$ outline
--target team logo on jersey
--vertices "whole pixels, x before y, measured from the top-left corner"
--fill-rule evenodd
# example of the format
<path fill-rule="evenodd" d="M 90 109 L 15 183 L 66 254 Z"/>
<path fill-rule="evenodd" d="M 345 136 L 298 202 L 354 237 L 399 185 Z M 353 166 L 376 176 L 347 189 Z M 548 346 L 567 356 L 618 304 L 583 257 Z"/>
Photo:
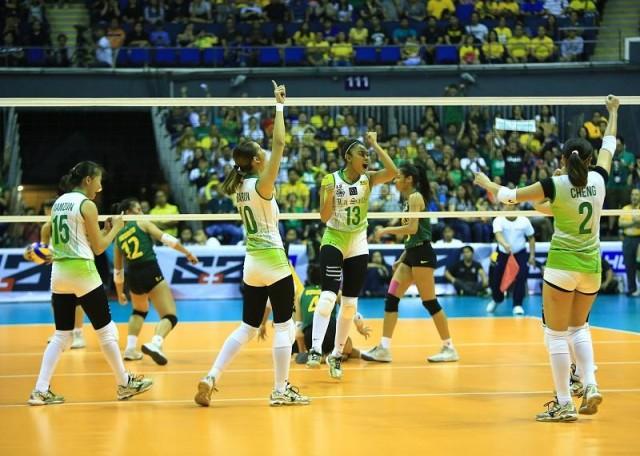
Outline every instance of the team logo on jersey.
<path fill-rule="evenodd" d="M 352 196 L 357 196 L 358 192 L 357 188 L 355 187 L 349 187 L 349 195 Z"/>
<path fill-rule="evenodd" d="M 335 195 L 339 198 L 341 198 L 345 196 L 346 194 L 342 184 L 338 184 L 336 187 L 336 190 Z"/>

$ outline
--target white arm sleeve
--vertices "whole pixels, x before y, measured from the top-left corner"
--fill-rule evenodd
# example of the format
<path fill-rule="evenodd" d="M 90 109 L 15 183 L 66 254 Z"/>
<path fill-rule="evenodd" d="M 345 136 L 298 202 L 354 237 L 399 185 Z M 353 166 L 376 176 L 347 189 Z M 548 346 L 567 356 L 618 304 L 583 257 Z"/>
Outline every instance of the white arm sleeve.
<path fill-rule="evenodd" d="M 163 234 L 160 240 L 165 245 L 170 247 L 174 247 L 179 243 L 178 239 L 173 236 L 166 233 L 163 233 Z"/>

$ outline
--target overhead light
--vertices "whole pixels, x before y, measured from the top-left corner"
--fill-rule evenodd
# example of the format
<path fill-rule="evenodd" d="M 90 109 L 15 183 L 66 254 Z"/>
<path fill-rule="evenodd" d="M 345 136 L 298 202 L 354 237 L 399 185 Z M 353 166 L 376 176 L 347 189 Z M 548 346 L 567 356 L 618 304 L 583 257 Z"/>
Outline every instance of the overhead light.
<path fill-rule="evenodd" d="M 18 191 L 20 192 L 24 190 L 24 189 L 23 185 L 18 185 L 17 188 Z"/>

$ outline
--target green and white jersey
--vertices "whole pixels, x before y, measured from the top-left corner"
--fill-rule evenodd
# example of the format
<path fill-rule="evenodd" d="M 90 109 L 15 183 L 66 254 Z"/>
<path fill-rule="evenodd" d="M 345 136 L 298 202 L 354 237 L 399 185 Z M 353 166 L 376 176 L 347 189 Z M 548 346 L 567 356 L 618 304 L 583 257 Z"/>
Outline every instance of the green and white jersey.
<path fill-rule="evenodd" d="M 236 193 L 236 205 L 243 222 L 243 226 L 246 236 L 246 247 L 247 251 L 252 251 L 275 248 L 284 249 L 278 226 L 279 212 L 279 208 L 274 197 L 267 199 L 264 198 L 257 192 L 256 185 L 258 181 L 258 176 L 252 175 L 244 178 Z"/>
<path fill-rule="evenodd" d="M 77 192 L 70 192 L 62 195 L 53 204 L 51 216 L 52 227 L 51 240 L 54 260 L 79 259 L 94 260 L 94 255 L 87 236 L 85 222 L 81 212 L 81 207 L 84 202 L 89 200 L 83 193 Z"/>
<path fill-rule="evenodd" d="M 587 185 L 583 187 L 573 187 L 567 175 L 556 176 L 551 179 L 554 187 L 554 196 L 551 203 L 551 207 L 554 218 L 554 231 L 546 265 L 551 268 L 588 273 L 600 273 L 601 267 L 599 234 L 601 213 L 605 197 L 607 173 L 602 167 L 588 173 Z"/>
<path fill-rule="evenodd" d="M 331 178 L 335 186 L 334 201 L 334 213 L 327 222 L 328 227 L 341 232 L 353 233 L 365 230 L 368 224 L 367 218 L 369 202 L 369 196 L 371 191 L 369 177 L 365 174 L 361 175 L 358 180 L 352 183 L 347 181 L 343 170 L 340 170 L 324 177 L 323 184 L 331 182 Z"/>

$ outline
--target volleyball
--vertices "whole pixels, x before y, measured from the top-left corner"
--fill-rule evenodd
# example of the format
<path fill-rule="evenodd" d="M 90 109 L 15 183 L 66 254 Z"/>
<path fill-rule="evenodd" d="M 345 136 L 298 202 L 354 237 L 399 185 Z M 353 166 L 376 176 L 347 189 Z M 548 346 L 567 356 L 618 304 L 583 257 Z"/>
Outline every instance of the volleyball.
<path fill-rule="evenodd" d="M 37 264 L 43 264 L 48 262 L 52 255 L 52 251 L 48 245 L 43 243 L 35 242 L 30 245 L 30 253 L 28 259 L 32 261 Z"/>

